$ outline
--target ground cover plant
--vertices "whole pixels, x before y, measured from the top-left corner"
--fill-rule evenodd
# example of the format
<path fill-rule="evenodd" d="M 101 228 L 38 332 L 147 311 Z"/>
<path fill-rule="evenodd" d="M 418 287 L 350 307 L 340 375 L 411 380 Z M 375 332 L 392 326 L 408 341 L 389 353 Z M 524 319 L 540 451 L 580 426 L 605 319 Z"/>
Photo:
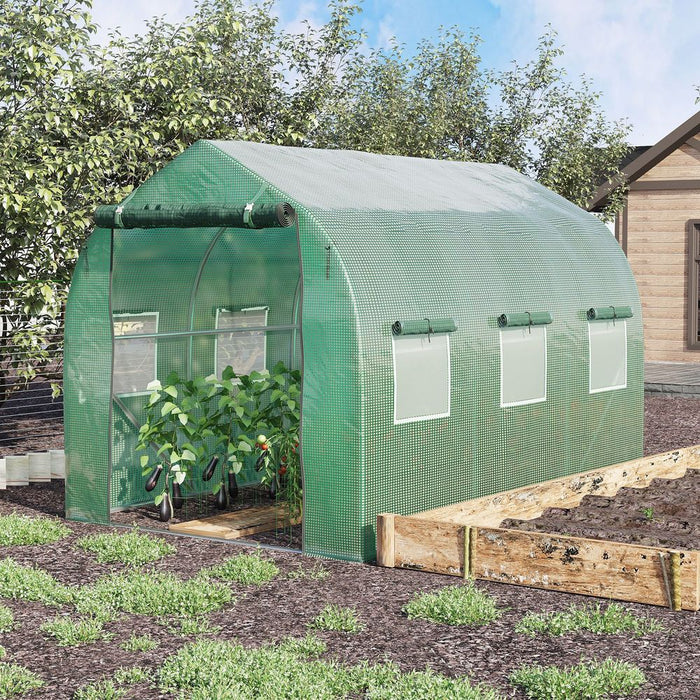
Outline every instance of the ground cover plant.
<path fill-rule="evenodd" d="M 15 626 L 15 622 L 13 613 L 11 609 L 4 605 L 0 605 L 0 633 L 8 632 Z"/>
<path fill-rule="evenodd" d="M 293 552 L 241 548 L 233 543 L 167 536 L 156 538 L 173 545 L 178 552 L 137 567 L 119 562 L 99 563 L 96 554 L 77 545 L 82 538 L 105 533 L 124 535 L 124 530 L 71 521 L 69 536 L 45 545 L 4 547 L 0 559 L 0 617 L 13 626 L 0 634 L 0 643 L 6 651 L 2 664 L 27 669 L 41 685 L 24 694 L 28 700 L 52 700 L 128 698 L 132 700 L 250 697 L 263 679 L 277 693 L 284 682 L 288 697 L 355 697 L 359 699 L 477 698 L 525 700 L 537 692 L 535 683 L 567 684 L 569 698 L 584 677 L 590 690 L 593 664 L 608 660 L 639 669 L 648 681 L 626 696 L 654 700 L 694 700 L 694 679 L 700 676 L 700 629 L 696 613 L 674 613 L 662 607 L 625 604 L 615 616 L 616 602 L 481 581 L 466 584 L 493 600 L 499 615 L 486 624 L 448 625 L 409 616 L 402 608 L 423 594 L 438 596 L 446 588 L 465 586 L 458 579 L 409 570 L 387 569 L 341 561 L 312 559 Z M 646 438 L 658 451 L 690 442 L 700 444 L 700 401 L 647 398 L 648 407 L 661 406 L 672 416 L 698 417 L 695 434 L 686 420 L 662 420 L 662 431 L 654 428 L 653 411 L 647 414 Z M 0 490 L 0 516 L 14 514 L 60 520 L 63 510 L 63 483 L 54 482 Z M 211 570 L 244 553 L 273 563 L 280 572 L 261 586 L 213 576 Z M 66 647 L 40 627 L 58 617 L 77 622 L 83 619 L 114 638 Z M 308 625 L 326 604 L 355 611 L 365 627 L 353 634 L 315 630 L 310 635 Z M 620 678 L 635 674 L 608 673 L 609 685 L 594 692 L 620 698 Z M 667 485 L 678 500 L 694 498 L 678 480 Z M 619 620 L 629 620 L 632 615 L 643 621 L 643 630 L 632 625 L 609 635 Z M 571 610 L 588 611 L 586 625 L 571 625 Z M 513 674 L 526 666 L 532 679 L 527 690 Z M 644 525 L 640 507 L 653 504 L 642 495 L 631 515 Z M 654 501 L 654 526 L 668 517 Z M 534 631 L 515 630 L 527 618 Z M 585 660 L 585 674 L 570 674 Z M 657 635 L 645 621 L 664 627 Z M 549 667 L 556 669 L 557 677 L 544 674 Z M 234 659 L 226 662 L 219 670 L 216 659 Z M 602 621 L 601 633 L 590 620 Z M 596 683 L 607 676 L 599 671 Z"/>
<path fill-rule="evenodd" d="M 600 698 L 624 697 L 636 692 L 647 681 L 641 670 L 632 664 L 607 659 L 602 662 L 582 662 L 575 666 L 563 668 L 552 666 L 524 666 L 511 674 L 510 679 L 513 684 L 523 689 L 529 698 L 536 700 L 594 700 Z"/>
<path fill-rule="evenodd" d="M 77 646 L 81 644 L 88 644 L 100 640 L 108 640 L 114 637 L 114 633 L 108 633 L 103 629 L 104 623 L 99 618 L 91 617 L 76 619 L 66 616 L 58 616 L 41 625 L 41 630 L 50 636 L 55 638 L 59 646 Z"/>
<path fill-rule="evenodd" d="M 0 698 L 7 698 L 25 694 L 36 688 L 40 688 L 44 683 L 38 676 L 28 669 L 18 664 L 11 664 L 0 662 Z"/>
<path fill-rule="evenodd" d="M 663 630 L 663 626 L 654 619 L 637 615 L 620 604 L 612 602 L 604 607 L 599 603 L 582 606 L 573 605 L 563 612 L 538 613 L 530 612 L 516 625 L 515 631 L 532 636 L 538 634 L 561 635 L 578 631 L 587 631 L 599 634 L 617 634 L 626 633 L 638 636 Z"/>
<path fill-rule="evenodd" d="M 452 625 L 483 625 L 493 621 L 501 615 L 501 611 L 497 608 L 495 600 L 490 595 L 479 589 L 470 581 L 463 585 L 447 586 L 435 593 L 421 593 L 416 595 L 402 608 L 409 619 L 420 618 L 434 622 Z"/>
<path fill-rule="evenodd" d="M 274 579 L 279 573 L 279 569 L 274 562 L 267 558 L 262 557 L 260 552 L 250 554 L 241 554 L 229 558 L 220 564 L 209 569 L 208 573 L 215 578 L 232 581 L 247 585 L 261 585 Z"/>
<path fill-rule="evenodd" d="M 354 609 L 331 604 L 326 606 L 312 621 L 308 623 L 308 627 L 312 629 L 356 633 L 362 630 L 365 626 L 358 618 L 357 611 Z"/>
<path fill-rule="evenodd" d="M 63 523 L 54 519 L 29 517 L 18 513 L 0 516 L 0 546 L 33 545 L 41 545 L 57 541 L 71 534 L 71 530 Z"/>
<path fill-rule="evenodd" d="M 119 562 L 135 566 L 141 565 L 155 561 L 176 551 L 174 546 L 160 538 L 139 533 L 135 530 L 127 533 L 99 533 L 81 538 L 77 542 L 77 546 L 96 555 L 98 562 L 103 563 Z"/>

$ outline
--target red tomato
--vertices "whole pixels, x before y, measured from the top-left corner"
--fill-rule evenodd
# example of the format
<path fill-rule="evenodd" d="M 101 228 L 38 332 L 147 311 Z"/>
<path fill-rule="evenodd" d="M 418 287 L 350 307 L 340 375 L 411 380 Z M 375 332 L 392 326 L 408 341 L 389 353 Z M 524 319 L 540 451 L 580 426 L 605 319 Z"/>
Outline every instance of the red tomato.
<path fill-rule="evenodd" d="M 281 466 L 279 470 L 279 474 L 280 476 L 284 476 L 287 470 L 287 467 L 285 466 Z"/>

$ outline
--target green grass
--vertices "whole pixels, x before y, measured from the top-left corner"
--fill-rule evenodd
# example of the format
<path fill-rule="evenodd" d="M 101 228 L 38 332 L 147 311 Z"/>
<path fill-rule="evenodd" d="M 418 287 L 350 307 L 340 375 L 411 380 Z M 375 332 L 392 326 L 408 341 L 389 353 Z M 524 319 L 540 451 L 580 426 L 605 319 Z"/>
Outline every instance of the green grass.
<path fill-rule="evenodd" d="M 514 627 L 517 632 L 529 635 L 543 634 L 558 636 L 577 631 L 587 631 L 599 634 L 631 634 L 635 636 L 641 636 L 648 633 L 662 631 L 664 627 L 654 619 L 635 615 L 632 611 L 617 603 L 611 603 L 604 609 L 600 604 L 581 606 L 572 605 L 565 612 L 553 612 L 541 614 L 529 613 Z"/>
<path fill-rule="evenodd" d="M 45 518 L 33 518 L 16 513 L 0 517 L 0 546 L 37 545 L 51 543 L 61 539 L 71 534 L 71 530 L 59 521 Z"/>
<path fill-rule="evenodd" d="M 0 597 L 33 601 L 38 601 L 49 606 L 56 606 L 72 602 L 73 598 L 73 592 L 69 587 L 59 583 L 48 573 L 40 569 L 21 565 L 10 558 L 0 559 Z"/>
<path fill-rule="evenodd" d="M 64 647 L 80 645 L 113 638 L 113 634 L 104 631 L 102 621 L 92 617 L 75 620 L 65 616 L 59 616 L 42 624 L 40 628 L 44 633 L 55 638 L 60 646 Z"/>
<path fill-rule="evenodd" d="M 169 616 L 190 617 L 198 617 L 219 609 L 235 600 L 228 586 L 204 577 L 197 577 L 184 581 L 169 573 L 143 571 L 139 569 L 132 569 L 122 573 L 113 573 L 98 580 L 94 584 L 82 587 L 76 595 L 76 606 L 79 612 L 106 620 L 115 617 L 118 612 L 125 612 L 157 617 Z"/>
<path fill-rule="evenodd" d="M 175 553 L 175 547 L 161 539 L 139 533 L 135 530 L 125 533 L 103 533 L 86 536 L 78 540 L 77 545 L 84 550 L 96 554 L 98 562 L 103 563 L 121 562 L 128 565 L 139 566 L 158 560 L 168 555 Z"/>
<path fill-rule="evenodd" d="M 41 679 L 28 669 L 22 666 L 14 664 L 0 663 L 0 698 L 7 698 L 25 694 L 35 689 L 42 687 L 44 683 Z"/>
<path fill-rule="evenodd" d="M 6 651 L 5 647 L 1 646 L 0 647 L 0 659 L 4 659 L 7 655 L 7 651 Z"/>
<path fill-rule="evenodd" d="M 313 629 L 354 633 L 360 632 L 365 626 L 359 621 L 356 611 L 350 608 L 345 608 L 335 605 L 327 605 L 321 612 L 312 622 L 308 623 L 308 627 Z"/>
<path fill-rule="evenodd" d="M 87 684 L 78 689 L 72 697 L 72 700 L 116 700 L 123 697 L 127 694 L 128 689 L 121 686 L 131 685 L 145 681 L 150 681 L 150 674 L 146 669 L 139 667 L 133 667 L 129 668 L 121 668 L 116 671 L 111 679 L 108 678 L 93 682 Z"/>
<path fill-rule="evenodd" d="M 318 659 L 325 650 L 324 643 L 311 635 L 303 639 L 288 640 L 249 650 L 232 641 L 200 640 L 186 645 L 164 662 L 159 675 L 160 690 L 193 700 L 246 700 L 250 699 L 271 700 L 281 698 L 296 700 L 362 697 L 380 700 L 391 698 L 410 700 L 429 698 L 454 698 L 458 700 L 497 700 L 498 696 L 491 690 L 472 686 L 467 679 L 450 679 L 430 671 L 404 674 L 395 665 L 388 663 L 372 666 L 365 663 L 355 667 L 345 667 Z"/>
<path fill-rule="evenodd" d="M 216 634 L 221 631 L 221 627 L 212 625 L 206 617 L 202 616 L 198 617 L 186 617 L 178 618 L 175 622 L 168 621 L 166 626 L 171 633 L 178 634 L 182 636 L 196 636 L 206 634 Z"/>
<path fill-rule="evenodd" d="M 509 682 L 522 689 L 532 700 L 592 700 L 630 695 L 635 692 L 647 681 L 640 669 L 633 665 L 607 658 L 604 662 L 582 662 L 575 666 L 561 669 L 554 666 L 543 667 L 538 665 L 521 667 L 509 676 Z"/>
<path fill-rule="evenodd" d="M 242 554 L 229 558 L 221 564 L 210 568 L 207 573 L 216 578 L 232 581 L 247 585 L 261 585 L 275 578 L 279 573 L 279 569 L 274 562 L 262 557 L 257 552 L 253 554 Z"/>
<path fill-rule="evenodd" d="M 118 687 L 112 679 L 104 679 L 103 680 L 92 682 L 81 687 L 73 694 L 72 700 L 117 700 L 124 697 L 127 693 L 127 689 Z"/>
<path fill-rule="evenodd" d="M 132 634 L 130 638 L 120 644 L 121 648 L 127 651 L 134 652 L 145 652 L 153 650 L 159 646 L 159 642 L 147 634 L 139 636 Z"/>
<path fill-rule="evenodd" d="M 4 633 L 10 631 L 14 628 L 15 624 L 14 616 L 12 610 L 6 606 L 0 604 L 0 633 Z"/>
<path fill-rule="evenodd" d="M 471 581 L 463 585 L 445 587 L 437 592 L 417 594 L 402 609 L 409 619 L 422 619 L 452 625 L 485 625 L 500 617 L 501 612 L 496 606 L 495 600 L 488 594 L 475 587 Z"/>
<path fill-rule="evenodd" d="M 315 580 L 320 581 L 328 579 L 331 575 L 329 571 L 323 567 L 320 563 L 316 562 L 313 567 L 306 569 L 300 565 L 295 569 L 286 574 L 288 578 L 294 580 Z"/>

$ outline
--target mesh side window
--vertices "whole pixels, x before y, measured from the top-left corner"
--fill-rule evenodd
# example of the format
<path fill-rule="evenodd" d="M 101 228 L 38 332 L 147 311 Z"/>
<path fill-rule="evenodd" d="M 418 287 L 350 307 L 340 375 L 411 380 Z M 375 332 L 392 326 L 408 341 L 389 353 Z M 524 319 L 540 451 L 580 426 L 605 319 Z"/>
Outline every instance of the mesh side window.
<path fill-rule="evenodd" d="M 429 337 L 421 335 L 393 337 L 394 383 L 394 420 L 395 424 L 450 416 L 450 359 L 448 334 L 436 334 Z"/>
<path fill-rule="evenodd" d="M 157 343 L 155 338 L 147 337 L 143 338 L 127 337 L 157 333 L 159 317 L 157 312 L 133 314 L 113 314 L 113 320 L 115 341 L 114 349 L 113 392 L 118 395 L 134 395 L 147 393 L 147 385 L 157 377 Z"/>
<path fill-rule="evenodd" d="M 215 373 L 220 377 L 224 369 L 230 365 L 237 375 L 248 374 L 254 371 L 262 371 L 266 366 L 266 331 L 260 331 L 240 332 L 241 328 L 267 326 L 268 307 L 255 307 L 235 311 L 224 309 L 217 309 L 216 329 L 236 329 L 238 332 L 227 334 L 218 334 L 216 339 L 215 364 Z"/>
<path fill-rule="evenodd" d="M 546 326 L 532 326 L 530 327 L 507 328 L 500 330 L 501 372 L 501 406 L 506 407 L 546 401 L 547 387 L 547 367 Z"/>
<path fill-rule="evenodd" d="M 588 325 L 589 345 L 589 392 L 594 393 L 627 387 L 627 324 L 625 320 L 606 321 L 590 321 Z"/>

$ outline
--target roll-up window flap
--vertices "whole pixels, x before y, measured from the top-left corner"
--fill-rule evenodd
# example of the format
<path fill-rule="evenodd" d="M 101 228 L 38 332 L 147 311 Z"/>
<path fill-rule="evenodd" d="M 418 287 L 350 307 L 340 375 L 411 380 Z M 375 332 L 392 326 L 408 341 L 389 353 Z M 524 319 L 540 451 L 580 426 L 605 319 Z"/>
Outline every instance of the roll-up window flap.
<path fill-rule="evenodd" d="M 450 332 L 454 332 L 457 327 L 455 321 L 449 318 L 443 318 L 435 319 L 423 318 L 425 319 L 413 320 L 395 321 L 392 325 L 392 331 L 394 335 L 408 335 L 431 334 Z"/>
<path fill-rule="evenodd" d="M 553 320 L 550 312 L 544 311 L 538 312 L 527 312 L 505 313 L 498 316 L 498 325 L 501 327 L 537 326 L 551 324 Z"/>
<path fill-rule="evenodd" d="M 633 312 L 630 306 L 614 306 L 610 305 L 605 307 L 592 307 L 587 310 L 587 316 L 588 320 L 599 320 L 622 319 L 633 317 Z"/>

